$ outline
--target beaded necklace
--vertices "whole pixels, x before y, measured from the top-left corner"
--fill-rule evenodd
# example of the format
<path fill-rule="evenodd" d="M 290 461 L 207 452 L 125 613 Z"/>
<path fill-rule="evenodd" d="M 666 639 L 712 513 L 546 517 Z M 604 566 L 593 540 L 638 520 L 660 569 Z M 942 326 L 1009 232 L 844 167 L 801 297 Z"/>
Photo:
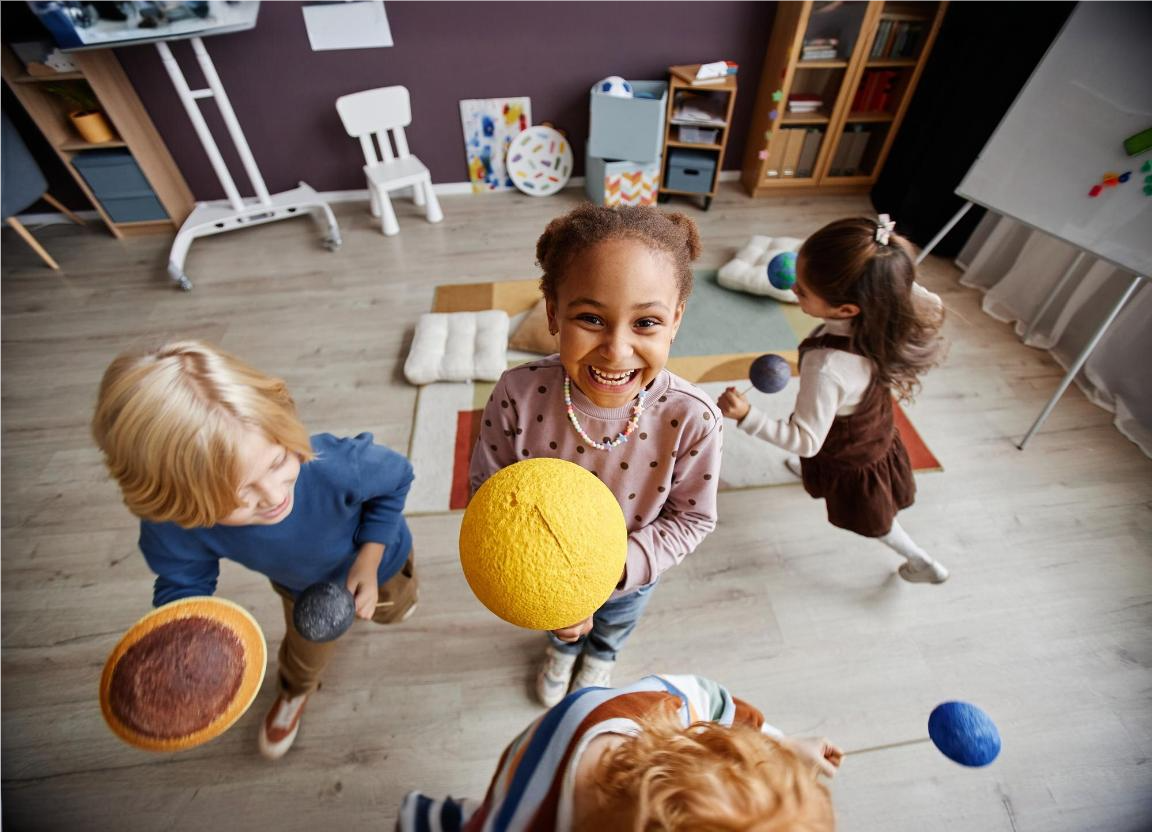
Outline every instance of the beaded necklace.
<path fill-rule="evenodd" d="M 644 403 L 647 390 L 642 388 L 638 394 L 636 403 L 631 408 L 632 415 L 626 428 L 613 439 L 605 443 L 596 442 L 588 435 L 579 423 L 577 419 L 571 397 L 571 384 L 570 377 L 565 372 L 564 381 L 564 401 L 568 418 L 574 429 L 588 444 L 594 448 L 607 451 L 628 441 L 630 436 L 636 429 L 641 415 L 644 409 Z"/>

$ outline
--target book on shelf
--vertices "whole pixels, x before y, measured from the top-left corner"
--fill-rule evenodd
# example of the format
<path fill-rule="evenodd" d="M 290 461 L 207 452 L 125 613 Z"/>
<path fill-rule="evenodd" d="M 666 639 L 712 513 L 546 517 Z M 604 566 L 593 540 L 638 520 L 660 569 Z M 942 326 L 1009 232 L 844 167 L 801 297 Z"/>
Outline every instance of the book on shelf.
<path fill-rule="evenodd" d="M 851 108 L 852 112 L 874 112 L 886 110 L 900 73 L 895 70 L 887 70 L 869 69 L 864 72 L 853 99 Z"/>
<path fill-rule="evenodd" d="M 900 59 L 916 57 L 920 40 L 925 30 L 925 22 L 921 20 L 882 19 L 878 25 L 870 54 L 870 59 L 882 59 L 889 58 Z"/>
<path fill-rule="evenodd" d="M 840 136 L 829 172 L 832 176 L 852 176 L 857 174 L 862 159 L 872 133 L 859 125 L 854 125 Z"/>
<path fill-rule="evenodd" d="M 795 113 L 814 113 L 820 111 L 823 106 L 823 101 L 820 95 L 811 93 L 796 93 L 788 96 L 787 107 L 788 112 Z"/>
<path fill-rule="evenodd" d="M 813 176 L 815 163 L 823 135 L 823 131 L 815 128 L 810 128 L 805 131 L 801 152 L 797 162 L 795 176 L 803 178 L 807 178 Z"/>
<path fill-rule="evenodd" d="M 801 61 L 812 60 L 829 60 L 838 58 L 839 38 L 807 38 L 802 42 Z"/>
<path fill-rule="evenodd" d="M 802 151 L 807 131 L 802 129 L 789 129 L 781 131 L 787 135 L 781 163 L 781 177 L 794 177 Z"/>
<path fill-rule="evenodd" d="M 699 78 L 699 73 L 703 64 L 679 65 L 669 67 L 669 73 L 679 80 L 694 86 L 701 86 L 727 83 L 729 77 L 737 75 L 739 65 L 731 61 L 724 61 L 727 70 L 723 75 L 717 74 Z"/>
<path fill-rule="evenodd" d="M 777 129 L 773 131 L 769 140 L 766 155 L 764 171 L 764 177 L 773 179 L 779 178 L 781 170 L 781 161 L 784 147 L 788 138 L 786 134 L 790 131 Z"/>

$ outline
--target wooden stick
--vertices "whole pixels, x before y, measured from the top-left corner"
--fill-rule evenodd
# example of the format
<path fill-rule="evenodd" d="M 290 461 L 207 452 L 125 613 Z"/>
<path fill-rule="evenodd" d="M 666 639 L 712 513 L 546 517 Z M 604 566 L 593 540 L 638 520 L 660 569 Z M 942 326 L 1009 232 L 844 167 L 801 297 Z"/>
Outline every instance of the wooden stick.
<path fill-rule="evenodd" d="M 932 741 L 929 737 L 922 738 L 895 742 L 868 747 L 844 752 L 844 756 L 862 754 L 919 744 Z"/>

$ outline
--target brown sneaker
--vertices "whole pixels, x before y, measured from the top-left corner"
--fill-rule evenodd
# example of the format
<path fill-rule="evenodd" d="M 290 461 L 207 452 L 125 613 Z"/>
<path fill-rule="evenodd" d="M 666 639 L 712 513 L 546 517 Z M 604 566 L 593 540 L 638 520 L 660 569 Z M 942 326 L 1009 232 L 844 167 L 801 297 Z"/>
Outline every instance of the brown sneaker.
<path fill-rule="evenodd" d="M 281 692 L 277 697 L 262 724 L 258 742 L 260 752 L 266 759 L 276 760 L 284 756 L 291 747 L 298 733 L 303 710 L 308 699 L 308 694 L 290 698 Z"/>

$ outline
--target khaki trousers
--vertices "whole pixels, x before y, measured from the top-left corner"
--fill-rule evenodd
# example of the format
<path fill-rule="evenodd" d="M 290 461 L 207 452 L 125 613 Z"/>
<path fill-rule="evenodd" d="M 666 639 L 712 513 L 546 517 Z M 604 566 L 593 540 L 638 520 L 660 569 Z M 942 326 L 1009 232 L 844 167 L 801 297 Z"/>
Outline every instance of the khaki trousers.
<path fill-rule="evenodd" d="M 291 590 L 272 581 L 272 587 L 281 598 L 287 628 L 279 652 L 279 690 L 289 697 L 312 693 L 320 687 L 321 676 L 331 658 L 333 649 L 339 639 L 320 643 L 307 640 L 296 630 L 293 621 L 294 598 Z M 411 552 L 403 567 L 391 578 L 379 587 L 379 600 L 372 621 L 385 625 L 399 622 L 409 614 L 418 599 L 418 579 L 414 566 L 414 552 Z"/>

